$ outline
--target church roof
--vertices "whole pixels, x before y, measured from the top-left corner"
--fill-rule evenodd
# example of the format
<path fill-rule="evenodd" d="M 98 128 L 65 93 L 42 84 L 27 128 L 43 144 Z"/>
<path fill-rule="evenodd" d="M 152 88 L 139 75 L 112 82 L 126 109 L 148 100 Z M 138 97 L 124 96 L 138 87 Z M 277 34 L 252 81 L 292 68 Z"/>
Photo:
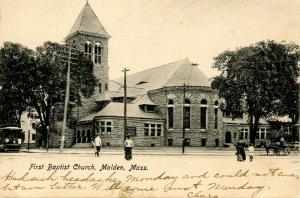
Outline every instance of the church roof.
<path fill-rule="evenodd" d="M 145 94 L 150 90 L 152 90 L 164 87 L 181 86 L 185 83 L 186 85 L 193 86 L 201 86 L 210 87 L 210 82 L 208 77 L 197 67 L 198 65 L 194 64 L 188 59 L 184 59 L 178 61 L 139 72 L 132 74 L 127 75 L 127 96 L 132 97 L 137 97 Z M 123 78 L 119 78 L 114 80 L 110 83 L 110 91 L 116 91 L 115 96 L 123 96 L 123 87 L 120 85 L 123 84 Z"/>
<path fill-rule="evenodd" d="M 110 36 L 106 31 L 102 25 L 94 12 L 88 2 L 87 2 L 77 18 L 66 38 L 67 39 L 71 37 L 77 33 L 83 33 L 92 34 L 92 35 L 106 38 L 110 38 Z"/>
<path fill-rule="evenodd" d="M 123 117 L 124 115 L 124 104 L 122 103 L 111 102 L 100 111 L 89 115 L 79 120 L 79 122 L 83 122 L 90 121 L 97 117 Z M 151 119 L 162 119 L 162 118 L 159 114 L 155 113 L 151 113 L 145 112 L 140 109 L 138 105 L 129 103 L 128 105 L 127 103 L 127 116 L 130 117 L 142 118 Z"/>

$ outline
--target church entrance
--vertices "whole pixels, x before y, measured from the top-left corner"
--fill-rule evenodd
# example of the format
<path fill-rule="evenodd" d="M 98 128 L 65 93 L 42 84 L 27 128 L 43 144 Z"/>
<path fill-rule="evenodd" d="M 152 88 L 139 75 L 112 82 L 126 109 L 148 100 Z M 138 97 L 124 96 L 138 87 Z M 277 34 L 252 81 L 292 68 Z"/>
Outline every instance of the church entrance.
<path fill-rule="evenodd" d="M 229 131 L 225 133 L 225 142 L 228 143 L 232 143 L 231 131 L 230 133 Z"/>

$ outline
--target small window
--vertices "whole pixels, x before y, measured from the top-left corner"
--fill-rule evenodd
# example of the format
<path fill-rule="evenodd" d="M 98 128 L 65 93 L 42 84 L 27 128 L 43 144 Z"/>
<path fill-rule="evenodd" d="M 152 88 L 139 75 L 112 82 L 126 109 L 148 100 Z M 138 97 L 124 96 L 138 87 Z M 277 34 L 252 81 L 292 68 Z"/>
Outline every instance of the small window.
<path fill-rule="evenodd" d="M 258 139 L 259 139 L 259 132 L 257 130 L 255 138 Z"/>
<path fill-rule="evenodd" d="M 248 139 L 248 132 L 245 132 L 245 139 Z"/>
<path fill-rule="evenodd" d="M 155 124 L 151 124 L 151 136 L 155 136 Z"/>
<path fill-rule="evenodd" d="M 32 134 L 32 141 L 35 141 L 36 139 L 36 134 Z"/>
<path fill-rule="evenodd" d="M 207 104 L 207 100 L 206 99 L 202 99 L 201 102 L 202 105 L 206 105 Z"/>
<path fill-rule="evenodd" d="M 167 114 L 168 112 L 168 119 L 167 117 L 168 121 L 168 128 L 171 129 L 173 128 L 173 116 L 174 112 L 173 108 L 174 102 L 172 99 L 169 99 L 168 101 L 167 112 L 168 110 Z"/>
<path fill-rule="evenodd" d="M 168 139 L 168 146 L 172 146 L 173 144 L 173 139 Z"/>
<path fill-rule="evenodd" d="M 161 133 L 162 129 L 160 124 L 158 124 L 157 127 L 157 136 L 161 136 Z"/>
<path fill-rule="evenodd" d="M 144 136 L 149 136 L 149 124 L 144 124 Z"/>
<path fill-rule="evenodd" d="M 263 131 L 261 134 L 261 139 L 265 139 L 265 133 Z"/>
<path fill-rule="evenodd" d="M 169 105 L 173 105 L 174 103 L 175 102 L 171 99 L 169 99 L 168 102 Z"/>
<path fill-rule="evenodd" d="M 98 85 L 99 89 L 99 93 L 103 92 L 102 91 L 102 84 L 100 82 Z"/>
<path fill-rule="evenodd" d="M 219 139 L 215 139 L 215 146 L 218 147 L 219 145 Z"/>
<path fill-rule="evenodd" d="M 85 44 L 85 54 L 91 61 L 92 59 L 92 45 L 90 41 L 87 41 Z"/>
<path fill-rule="evenodd" d="M 108 91 L 108 84 L 105 84 L 105 91 Z"/>
<path fill-rule="evenodd" d="M 102 49 L 100 44 L 98 43 L 96 43 L 94 47 L 94 63 L 97 64 L 101 64 L 101 49 Z"/>
<path fill-rule="evenodd" d="M 206 138 L 201 138 L 201 146 L 206 146 Z"/>
<path fill-rule="evenodd" d="M 141 81 L 139 82 L 135 85 L 139 85 L 147 83 L 149 83 L 145 81 Z"/>
<path fill-rule="evenodd" d="M 191 104 L 190 100 L 189 99 L 185 99 L 185 104 Z"/>
<path fill-rule="evenodd" d="M 149 112 L 154 112 L 155 106 L 153 105 L 146 105 L 146 111 Z"/>
<path fill-rule="evenodd" d="M 190 146 L 190 138 L 185 138 L 185 146 Z"/>

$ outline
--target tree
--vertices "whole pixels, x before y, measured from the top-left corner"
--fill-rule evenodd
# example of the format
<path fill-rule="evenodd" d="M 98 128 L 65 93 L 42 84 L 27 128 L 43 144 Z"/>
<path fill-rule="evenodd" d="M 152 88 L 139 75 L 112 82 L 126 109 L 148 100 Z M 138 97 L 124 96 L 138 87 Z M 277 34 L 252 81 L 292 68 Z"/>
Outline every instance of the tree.
<path fill-rule="evenodd" d="M 300 59 L 299 45 L 284 42 L 280 43 L 273 41 L 262 41 L 246 47 L 239 48 L 233 51 L 228 50 L 215 57 L 213 67 L 218 69 L 222 73 L 218 76 L 214 77 L 211 85 L 215 89 L 219 90 L 219 95 L 225 99 L 226 105 L 226 110 L 237 113 L 242 112 L 247 113 L 249 117 L 250 131 L 250 142 L 255 144 L 255 134 L 258 129 L 259 120 L 263 117 L 288 115 L 293 118 L 296 118 L 298 114 L 298 108 L 299 92 L 297 82 L 299 75 L 299 70 L 298 63 Z"/>
<path fill-rule="evenodd" d="M 24 89 L 26 87 L 25 85 L 29 77 L 32 70 L 35 66 L 34 52 L 31 50 L 19 44 L 15 44 L 10 42 L 5 42 L 3 47 L 0 50 L 0 83 L 1 87 L 0 94 L 0 124 L 9 124 L 20 125 L 20 117 L 21 113 L 25 110 L 28 105 L 28 97 L 29 92 Z"/>
<path fill-rule="evenodd" d="M 67 63 L 67 58 L 70 48 L 51 42 L 45 42 L 43 46 L 38 47 L 36 53 L 36 66 L 34 76 L 33 74 L 34 79 L 29 86 L 32 90 L 30 98 L 31 103 L 38 112 L 41 123 L 41 130 L 43 133 L 43 140 L 46 140 L 47 125 L 49 126 L 51 110 L 55 104 L 64 101 L 66 85 Z M 94 93 L 94 89 L 96 82 L 93 72 L 93 65 L 92 61 L 86 58 L 83 52 L 80 52 L 76 50 L 71 50 L 71 73 L 70 102 L 76 103 L 77 105 L 81 105 L 81 94 L 85 97 L 89 97 Z"/>
<path fill-rule="evenodd" d="M 49 42 L 45 42 L 42 46 L 38 47 L 35 53 L 31 50 L 25 48 L 18 44 L 6 43 L 1 50 L 1 68 L 5 69 L 1 74 L 2 89 L 1 92 L 5 93 L 9 92 L 10 97 L 2 98 L 6 103 L 16 104 L 20 113 L 26 109 L 26 107 L 34 107 L 39 116 L 40 122 L 40 130 L 42 133 L 44 143 L 46 139 L 47 129 L 50 122 L 51 109 L 58 103 L 62 103 L 64 101 L 66 85 L 66 80 L 68 51 L 69 47 L 61 45 L 57 43 Z M 80 52 L 76 50 L 71 50 L 71 77 L 70 102 L 76 103 L 77 105 L 81 105 L 81 96 L 85 97 L 89 97 L 93 94 L 96 81 L 93 72 L 93 65 L 92 61 L 86 58 L 83 52 Z"/>

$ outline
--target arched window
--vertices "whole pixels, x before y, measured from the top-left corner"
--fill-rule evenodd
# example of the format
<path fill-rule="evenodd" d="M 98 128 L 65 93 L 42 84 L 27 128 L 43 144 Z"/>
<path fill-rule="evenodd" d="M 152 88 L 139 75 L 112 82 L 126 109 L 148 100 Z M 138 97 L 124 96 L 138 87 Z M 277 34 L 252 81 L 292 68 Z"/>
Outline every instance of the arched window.
<path fill-rule="evenodd" d="M 100 43 L 96 43 L 94 47 L 94 63 L 97 64 L 101 64 L 101 51 L 102 47 Z"/>
<path fill-rule="evenodd" d="M 85 54 L 88 58 L 92 60 L 92 45 L 90 41 L 86 41 L 85 46 Z"/>
<path fill-rule="evenodd" d="M 171 98 L 170 100 L 169 98 L 167 107 L 168 113 L 168 128 L 171 129 L 173 128 L 173 120 L 174 106 L 174 102 Z"/>
<path fill-rule="evenodd" d="M 200 103 L 200 129 L 206 129 L 207 125 L 207 101 L 206 99 L 202 99 Z"/>
<path fill-rule="evenodd" d="M 214 128 L 217 129 L 218 129 L 218 101 L 215 101 L 214 112 L 214 118 L 215 116 L 214 124 L 215 122 Z"/>
<path fill-rule="evenodd" d="M 189 99 L 185 99 L 184 101 L 183 114 L 183 128 L 185 129 L 189 129 L 190 127 L 190 105 L 191 103 Z"/>

